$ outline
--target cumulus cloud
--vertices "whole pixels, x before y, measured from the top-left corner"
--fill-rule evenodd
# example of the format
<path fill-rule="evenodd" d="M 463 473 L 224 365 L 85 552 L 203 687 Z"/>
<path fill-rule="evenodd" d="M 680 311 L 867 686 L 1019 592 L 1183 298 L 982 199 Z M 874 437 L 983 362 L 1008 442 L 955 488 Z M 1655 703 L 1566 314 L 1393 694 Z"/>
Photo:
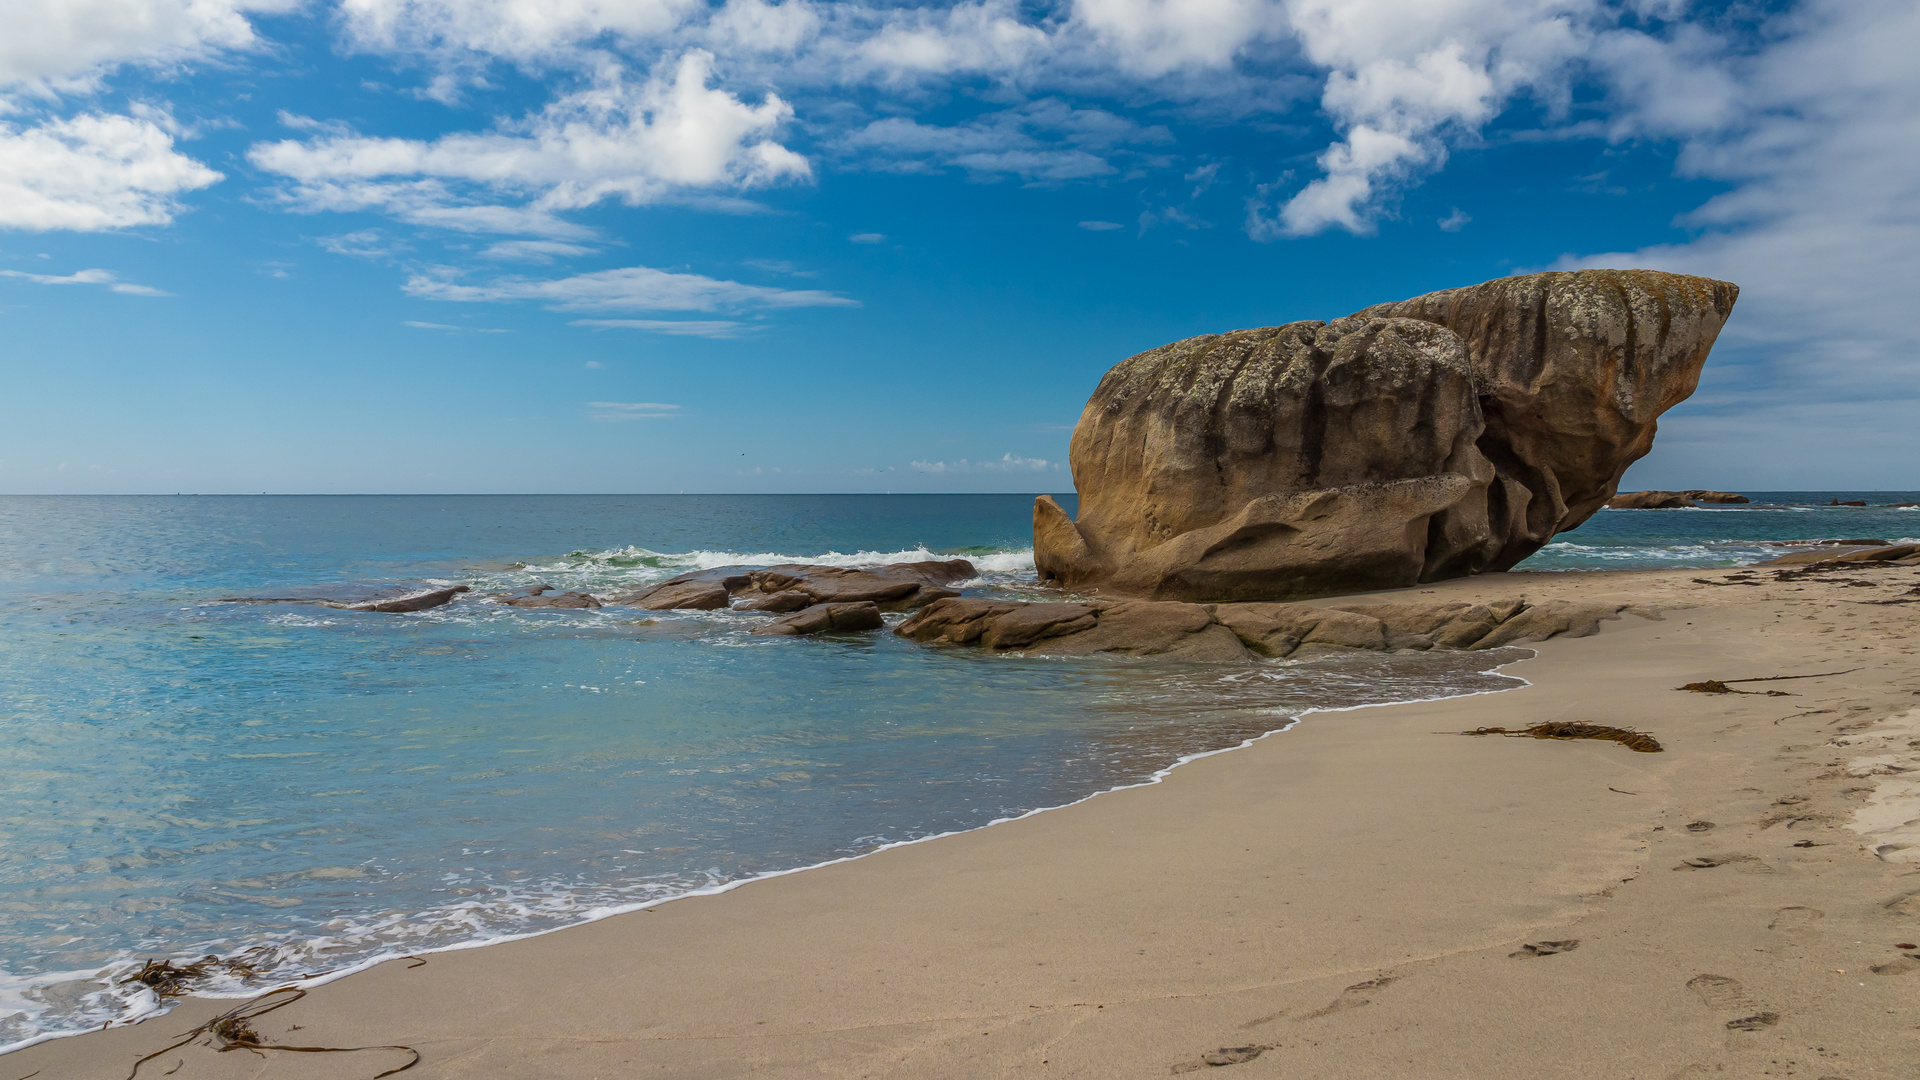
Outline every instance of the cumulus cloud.
<path fill-rule="evenodd" d="M 0 89 L 10 85 L 45 91 L 83 89 L 103 72 L 125 63 L 167 64 L 206 58 L 221 51 L 252 48 L 261 44 L 246 14 L 287 11 L 297 7 L 301 0 L 8 0 L 0 40 Z"/>
<path fill-rule="evenodd" d="M 1121 67 L 1141 75 L 1157 76 L 1185 67 L 1218 69 L 1229 65 L 1237 54 L 1256 39 L 1284 34 L 1288 23 L 1283 6 L 1271 0 L 1074 0 L 1073 17 Z"/>
<path fill-rule="evenodd" d="M 339 12 L 348 42 L 360 51 L 440 53 L 471 52 L 521 60 L 539 59 L 609 34 L 632 43 L 656 38 L 678 27 L 686 17 L 705 6 L 700 0 L 341 0 Z"/>
<path fill-rule="evenodd" d="M 560 311 L 704 311 L 749 307 L 780 309 L 825 306 L 857 306 L 857 302 L 830 292 L 815 290 L 787 290 L 638 266 L 581 274 L 559 279 L 500 278 L 480 284 L 461 284 L 445 274 L 415 274 L 403 286 L 407 294 L 427 299 L 463 302 L 538 301 Z"/>
<path fill-rule="evenodd" d="M 76 284 L 103 285 L 115 292 L 133 295 L 150 296 L 167 296 L 174 295 L 155 288 L 121 281 L 111 272 L 100 269 L 86 269 L 67 275 L 48 275 L 12 270 L 0 270 L 0 276 L 24 280 L 43 285 L 72 285 Z"/>
<path fill-rule="evenodd" d="M 1358 234 L 1371 233 L 1379 206 L 1403 183 L 1446 162 L 1448 132 L 1474 135 L 1514 94 L 1531 89 L 1553 99 L 1570 78 L 1570 62 L 1582 54 L 1590 37 L 1590 22 L 1605 11 L 1599 0 L 1288 0 L 1291 27 L 1306 59 L 1328 71 L 1320 104 L 1343 137 L 1318 155 L 1321 175 L 1292 196 L 1274 214 L 1259 200 L 1251 207 L 1248 231 L 1257 239 L 1309 235 L 1336 227 Z"/>
<path fill-rule="evenodd" d="M 96 231 L 170 222 L 180 210 L 178 195 L 212 185 L 222 175 L 175 150 L 172 135 L 153 119 L 90 113 L 22 127 L 0 121 L 0 227 L 34 231 L 65 230 Z"/>
<path fill-rule="evenodd" d="M 486 133 L 456 133 L 433 140 L 369 137 L 345 132 L 255 145 L 248 158 L 260 168 L 291 179 L 286 201 L 304 211 L 380 209 L 414 223 L 480 231 L 580 237 L 587 232 L 558 218 L 556 212 L 582 208 L 610 198 L 635 206 L 702 189 L 750 187 L 812 178 L 807 160 L 769 137 L 792 116 L 791 106 L 772 93 L 755 106 L 711 85 L 713 56 L 692 49 L 639 85 L 631 84 L 617 66 L 603 67 L 590 87 L 560 98 L 537 114 Z M 514 205 L 482 199 L 526 199 Z"/>

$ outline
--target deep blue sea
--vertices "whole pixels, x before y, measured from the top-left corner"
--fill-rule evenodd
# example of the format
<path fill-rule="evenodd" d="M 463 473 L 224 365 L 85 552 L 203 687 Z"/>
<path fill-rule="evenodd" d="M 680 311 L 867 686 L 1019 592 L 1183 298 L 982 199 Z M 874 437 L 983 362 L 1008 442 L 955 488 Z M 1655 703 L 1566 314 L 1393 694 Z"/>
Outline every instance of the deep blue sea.
<path fill-rule="evenodd" d="M 0 497 L 0 1047 L 146 1014 L 157 1006 L 149 991 L 117 982 L 141 960 L 247 951 L 277 978 L 346 970 L 386 957 L 539 932 L 693 892 L 1008 818 L 1149 779 L 1186 756 L 1237 746 L 1310 711 L 1496 690 L 1518 683 L 1489 669 L 1526 653 L 1330 657 L 1233 669 L 1104 658 L 1030 659 L 924 647 L 885 634 L 833 639 L 750 638 L 755 614 L 522 610 L 486 602 L 481 594 L 540 583 L 610 596 L 694 567 L 799 561 L 849 565 L 964 555 L 982 570 L 968 592 L 1034 597 L 1029 496 Z M 1913 510 L 1810 508 L 1833 497 L 1914 502 L 1916 493 L 1753 493 L 1790 509 L 1603 512 L 1527 564 L 1550 569 L 1728 565 L 1779 552 L 1778 541 L 1920 534 Z M 293 604 L 221 604 L 227 596 L 367 597 L 463 583 L 475 591 L 446 608 L 399 616 Z M 228 980 L 220 989 L 255 993 L 272 982 Z M 1365 710 L 1322 721 L 1366 723 Z"/>

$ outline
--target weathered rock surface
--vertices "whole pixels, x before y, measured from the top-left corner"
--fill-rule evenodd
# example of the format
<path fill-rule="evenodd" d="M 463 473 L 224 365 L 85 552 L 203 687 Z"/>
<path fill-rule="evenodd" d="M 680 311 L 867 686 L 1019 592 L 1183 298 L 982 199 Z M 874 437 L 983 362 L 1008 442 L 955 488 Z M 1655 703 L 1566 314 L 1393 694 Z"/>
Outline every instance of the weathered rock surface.
<path fill-rule="evenodd" d="M 1751 500 L 1747 496 L 1735 493 L 1698 489 L 1691 489 L 1682 493 L 1687 499 L 1697 503 L 1722 504 L 1750 504 Z"/>
<path fill-rule="evenodd" d="M 894 633 L 923 642 L 1018 652 L 1032 656 L 1108 653 L 1208 662 L 1247 662 L 1256 657 L 1286 657 L 1304 650 L 1486 649 L 1559 636 L 1586 636 L 1596 632 L 1600 623 L 1630 609 L 1626 604 L 1553 601 L 1529 606 L 1522 599 L 1495 603 L 1380 604 L 1327 607 L 1296 603 L 1256 602 L 1203 605 L 1166 601 L 1039 603 L 968 598 L 939 600 L 900 625 Z"/>
<path fill-rule="evenodd" d="M 1080 507 L 1077 521 L 1044 495 L 1035 507 L 1035 559 L 1043 580 L 1114 595 L 1193 600 L 1266 600 L 1399 586 L 1510 567 L 1606 504 L 1625 468 L 1651 448 L 1657 415 L 1692 393 L 1706 357 L 1738 294 L 1730 283 L 1649 271 L 1580 271 L 1509 278 L 1366 309 L 1351 317 L 1191 338 L 1128 359 L 1107 373 L 1081 416 L 1069 451 Z"/>
<path fill-rule="evenodd" d="M 657 610 L 715 610 L 724 608 L 779 613 L 795 612 L 826 604 L 873 603 L 881 611 L 916 610 L 939 599 L 960 595 L 946 586 L 978 577 L 977 570 L 965 559 L 923 561 L 856 569 L 790 563 L 759 569 L 735 566 L 688 572 L 612 602 Z"/>
<path fill-rule="evenodd" d="M 1686 493 L 1654 490 L 1619 493 L 1610 498 L 1605 505 L 1608 509 L 1623 510 L 1688 508 L 1695 505 Z"/>
<path fill-rule="evenodd" d="M 518 608 L 545 609 L 565 609 L 588 610 L 602 608 L 602 603 L 593 595 L 582 592 L 553 593 L 543 588 L 523 595 L 501 598 L 500 603 Z"/>
<path fill-rule="evenodd" d="M 880 608 L 871 601 L 818 604 L 786 617 L 758 627 L 750 632 L 754 635 L 781 636 L 801 636 L 821 633 L 870 631 L 881 628 L 883 624 Z"/>
<path fill-rule="evenodd" d="M 1783 566 L 1825 563 L 1873 562 L 1903 562 L 1920 559 L 1920 544 L 1889 544 L 1884 541 L 1854 544 L 1823 545 L 1820 549 L 1794 552 L 1755 564 L 1761 566 Z"/>

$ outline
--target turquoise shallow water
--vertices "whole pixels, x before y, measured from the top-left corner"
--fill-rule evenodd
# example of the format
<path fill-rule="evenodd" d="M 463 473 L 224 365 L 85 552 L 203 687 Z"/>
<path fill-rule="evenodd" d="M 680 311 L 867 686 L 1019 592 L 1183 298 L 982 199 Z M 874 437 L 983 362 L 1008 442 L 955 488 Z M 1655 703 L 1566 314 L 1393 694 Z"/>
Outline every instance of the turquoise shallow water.
<path fill-rule="evenodd" d="M 139 1014 L 155 1002 L 113 981 L 141 959 L 256 950 L 278 977 L 349 968 L 376 958 L 551 929 L 648 902 L 1010 817 L 1149 778 L 1185 755 L 1239 745 L 1306 711 L 1495 690 L 1515 683 L 1486 669 L 1524 653 L 1355 657 L 1232 669 L 1099 659 L 1035 660 L 924 648 L 886 635 L 834 640 L 751 639 L 747 614 L 521 611 L 469 598 L 411 616 L 216 602 L 230 595 L 362 597 L 457 582 L 483 593 L 537 583 L 613 594 L 697 566 L 801 560 L 846 564 L 964 554 L 983 570 L 969 591 L 1034 596 L 1027 496 L 565 497 L 0 498 L 0 1046 Z M 1577 565 L 1702 565 L 1769 540 L 1901 531 L 1838 526 L 1916 520 L 1902 511 L 1654 512 L 1606 513 L 1542 559 Z M 1327 722 L 1366 723 L 1364 711 Z"/>

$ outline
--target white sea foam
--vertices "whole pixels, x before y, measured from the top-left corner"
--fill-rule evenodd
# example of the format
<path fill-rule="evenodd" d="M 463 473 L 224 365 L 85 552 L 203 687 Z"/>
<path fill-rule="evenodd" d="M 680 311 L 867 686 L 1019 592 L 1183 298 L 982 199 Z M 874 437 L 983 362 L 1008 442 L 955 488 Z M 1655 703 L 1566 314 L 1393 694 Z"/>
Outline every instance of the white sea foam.
<path fill-rule="evenodd" d="M 564 562 L 526 566 L 528 571 L 547 573 L 588 572 L 606 570 L 626 571 L 635 577 L 666 576 L 728 566 L 761 566 L 783 564 L 814 565 L 853 568 L 965 558 L 983 573 L 1020 573 L 1034 570 L 1032 549 L 960 555 L 933 551 L 924 547 L 888 552 L 865 550 L 848 553 L 833 551 L 816 554 L 698 550 L 680 553 L 663 553 L 636 546 L 601 551 L 581 551 L 570 553 Z"/>

